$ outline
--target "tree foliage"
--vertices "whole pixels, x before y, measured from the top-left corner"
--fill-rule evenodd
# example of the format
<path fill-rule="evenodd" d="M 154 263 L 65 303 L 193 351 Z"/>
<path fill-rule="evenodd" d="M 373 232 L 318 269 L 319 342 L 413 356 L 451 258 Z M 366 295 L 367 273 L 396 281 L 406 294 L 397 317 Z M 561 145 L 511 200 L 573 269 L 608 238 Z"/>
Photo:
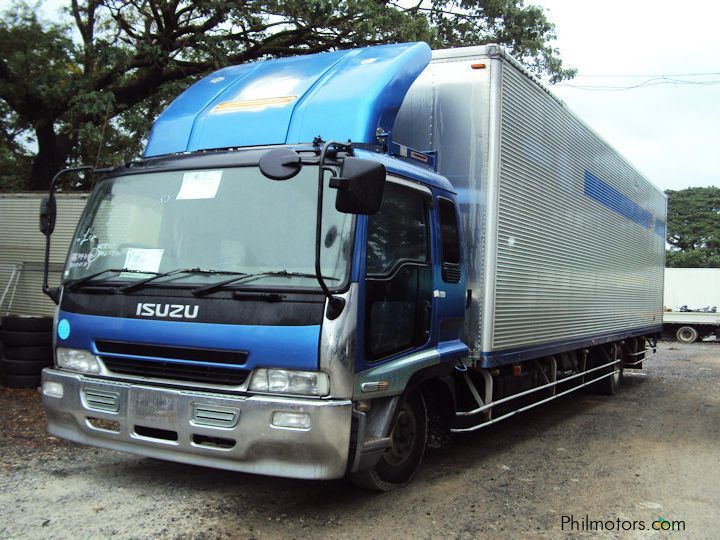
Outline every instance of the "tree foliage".
<path fill-rule="evenodd" d="M 415 4 L 384 0 L 302 0 L 233 2 L 224 0 L 67 0 L 66 18 L 58 22 L 41 21 L 31 7 L 20 0 L 0 16 L 0 163 L 9 165 L 0 176 L 0 189 L 14 186 L 45 190 L 53 173 L 65 166 L 81 162 L 100 166 L 120 163 L 139 153 L 152 121 L 174 96 L 200 76 L 218 67 L 273 57 L 311 53 L 385 43 L 425 40 L 434 48 L 496 42 L 506 46 L 536 74 L 549 77 L 553 82 L 572 77 L 575 71 L 564 68 L 556 50 L 551 45 L 555 30 L 540 7 L 523 5 L 523 0 L 419 0 Z"/>
<path fill-rule="evenodd" d="M 667 190 L 668 202 L 667 241 L 670 247 L 667 253 L 666 266 L 674 267 L 720 268 L 720 188 L 714 187 L 701 188 L 697 187 L 677 191 Z"/>

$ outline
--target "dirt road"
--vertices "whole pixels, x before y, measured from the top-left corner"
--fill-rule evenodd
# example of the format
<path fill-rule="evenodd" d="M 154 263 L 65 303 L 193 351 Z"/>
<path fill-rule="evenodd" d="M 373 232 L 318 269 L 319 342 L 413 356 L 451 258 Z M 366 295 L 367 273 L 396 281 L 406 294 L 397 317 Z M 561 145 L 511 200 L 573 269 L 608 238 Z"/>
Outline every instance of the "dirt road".
<path fill-rule="evenodd" d="M 605 537 L 658 538 L 666 537 L 717 538 L 720 534 L 720 342 L 687 346 L 665 343 L 643 373 L 627 375 L 618 396 L 609 398 L 580 393 L 566 397 L 479 432 L 456 438 L 451 444 L 426 456 L 424 466 L 413 484 L 402 491 L 383 494 L 363 492 L 343 482 L 309 482 L 261 477 L 164 462 L 66 443 L 45 435 L 38 392 L 0 389 L 0 538 L 94 538 L 115 535 L 125 538 L 181 538 L 424 537 L 492 538 L 595 536 L 581 530 L 602 522 Z M 684 533 L 653 530 L 653 521 L 658 528 L 684 528 Z"/>

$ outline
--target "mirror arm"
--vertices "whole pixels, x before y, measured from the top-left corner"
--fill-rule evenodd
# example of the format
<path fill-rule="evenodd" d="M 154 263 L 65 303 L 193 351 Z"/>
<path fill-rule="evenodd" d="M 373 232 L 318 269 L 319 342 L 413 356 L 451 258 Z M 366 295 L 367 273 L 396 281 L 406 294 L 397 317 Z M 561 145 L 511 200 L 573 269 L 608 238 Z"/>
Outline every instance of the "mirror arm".
<path fill-rule="evenodd" d="M 329 187 L 340 190 L 347 190 L 350 182 L 349 178 L 340 177 L 336 177 L 332 176 L 329 181 Z"/>
<path fill-rule="evenodd" d="M 60 291 L 59 287 L 49 287 L 49 269 L 50 245 L 51 231 L 46 235 L 45 254 L 42 291 L 57 305 L 59 303 Z M 48 197 L 51 204 L 55 204 L 55 193 L 59 179 L 66 174 L 71 172 L 90 171 L 94 170 L 94 167 L 88 166 L 75 167 L 63 169 L 56 173 L 53 178 L 50 185 Z"/>
<path fill-rule="evenodd" d="M 327 171 L 334 173 L 332 169 L 324 165 L 328 149 L 332 146 L 348 147 L 348 144 L 329 141 L 323 145 L 320 151 L 318 173 L 318 191 L 316 223 L 315 254 L 315 268 L 316 278 L 323 292 L 328 300 L 327 318 L 333 321 L 341 314 L 345 304 L 345 300 L 332 294 L 326 284 L 322 275 L 320 258 L 321 250 L 322 222 L 324 179 L 324 172 Z"/>

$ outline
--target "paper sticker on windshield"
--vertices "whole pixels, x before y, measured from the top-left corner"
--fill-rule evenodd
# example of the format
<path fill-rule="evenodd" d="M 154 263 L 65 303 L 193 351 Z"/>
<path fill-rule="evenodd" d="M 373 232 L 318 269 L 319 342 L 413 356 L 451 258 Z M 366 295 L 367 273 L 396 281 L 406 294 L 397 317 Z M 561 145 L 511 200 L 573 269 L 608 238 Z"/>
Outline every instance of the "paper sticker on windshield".
<path fill-rule="evenodd" d="M 215 198 L 221 180 L 222 170 L 206 171 L 186 172 L 183 176 L 183 181 L 176 198 L 177 200 L 200 199 L 208 199 Z"/>
<path fill-rule="evenodd" d="M 165 249 L 152 249 L 130 248 L 127 251 L 124 266 L 125 269 L 146 272 L 155 272 L 159 271 L 160 263 Z"/>

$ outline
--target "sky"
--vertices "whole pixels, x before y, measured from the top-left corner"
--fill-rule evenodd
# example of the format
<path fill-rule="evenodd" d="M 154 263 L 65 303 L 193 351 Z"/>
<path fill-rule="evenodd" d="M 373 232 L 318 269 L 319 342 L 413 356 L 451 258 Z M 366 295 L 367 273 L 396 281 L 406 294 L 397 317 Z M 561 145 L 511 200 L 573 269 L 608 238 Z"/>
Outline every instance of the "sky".
<path fill-rule="evenodd" d="M 556 25 L 557 39 L 553 46 L 558 47 L 565 66 L 578 68 L 578 75 L 570 81 L 550 88 L 583 120 L 657 186 L 663 189 L 681 189 L 693 186 L 720 186 L 720 2 L 708 0 L 687 0 L 683 2 L 658 0 L 531 0 L 527 2 L 545 7 L 548 18 Z M 710 82 L 715 84 L 653 84 L 660 75 L 679 81 Z M 636 86 L 643 83 L 648 84 L 641 88 L 614 90 L 607 88 Z M 671 76 L 698 73 L 710 74 L 701 76 Z M 582 90 L 576 86 L 594 87 Z"/>
<path fill-rule="evenodd" d="M 720 5 L 716 0 L 604 0 L 525 0 L 526 4 L 544 6 L 548 17 L 556 26 L 557 39 L 553 44 L 558 48 L 565 65 L 579 70 L 576 79 L 550 87 L 580 118 L 623 155 L 654 184 L 662 189 L 681 189 L 693 186 L 720 186 Z M 43 8 L 45 17 L 56 18 L 60 7 L 67 3 L 62 0 L 45 0 Z M 0 6 L 5 7 L 10 3 L 6 0 L 0 0 Z M 659 75 L 678 82 L 658 80 Z M 641 88 L 625 89 L 607 88 L 637 86 Z M 701 76 L 677 76 L 685 74 L 708 74 Z"/>

